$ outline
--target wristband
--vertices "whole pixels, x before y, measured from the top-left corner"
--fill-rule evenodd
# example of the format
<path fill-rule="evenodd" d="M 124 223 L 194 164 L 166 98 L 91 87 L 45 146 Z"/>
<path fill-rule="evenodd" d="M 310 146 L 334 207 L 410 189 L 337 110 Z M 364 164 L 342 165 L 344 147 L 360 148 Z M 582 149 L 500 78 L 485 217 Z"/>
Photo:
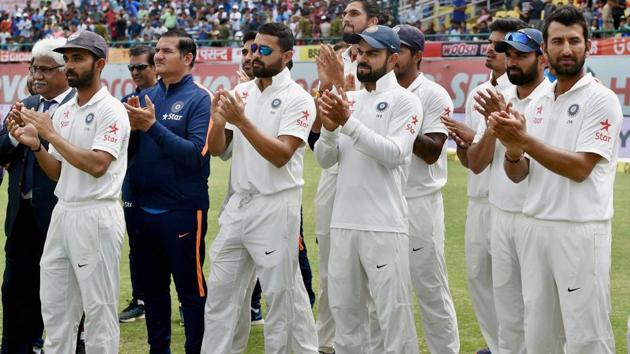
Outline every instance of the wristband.
<path fill-rule="evenodd" d="M 516 159 L 510 159 L 510 158 L 506 152 L 504 156 L 506 161 L 510 163 L 515 164 L 519 162 L 523 159 L 524 154 L 522 154 Z"/>
<path fill-rule="evenodd" d="M 38 152 L 42 150 L 42 144 L 40 140 L 38 148 L 34 150 L 32 148 L 31 151 L 34 152 Z"/>

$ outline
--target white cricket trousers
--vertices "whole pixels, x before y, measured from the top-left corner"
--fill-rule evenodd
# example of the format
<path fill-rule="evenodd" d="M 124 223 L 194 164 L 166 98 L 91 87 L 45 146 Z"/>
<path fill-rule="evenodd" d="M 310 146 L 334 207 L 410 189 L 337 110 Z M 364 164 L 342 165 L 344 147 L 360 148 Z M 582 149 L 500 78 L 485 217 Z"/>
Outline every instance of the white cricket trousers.
<path fill-rule="evenodd" d="M 362 354 L 370 352 L 367 327 L 369 323 L 369 298 L 372 297 L 384 345 L 383 354 L 415 354 L 419 352 L 411 298 L 411 282 L 409 273 L 408 250 L 409 240 L 406 234 L 354 230 L 331 228 L 331 240 L 329 269 L 329 300 L 336 327 L 334 348 L 337 354 Z"/>
<path fill-rule="evenodd" d="M 441 191 L 437 191 L 431 194 L 417 198 L 407 199 L 409 214 L 409 258 L 411 279 L 419 302 L 425 337 L 429 351 L 434 354 L 458 354 L 460 350 L 460 345 L 456 312 L 448 285 L 448 278 L 444 250 L 445 235 L 443 201 Z"/>
<path fill-rule="evenodd" d="M 204 335 L 202 353 L 211 354 L 231 354 L 233 346 L 240 347 L 235 337 L 239 332 L 238 320 L 244 318 L 241 311 L 249 311 L 249 299 L 245 302 L 255 271 L 259 278 L 267 306 L 264 329 L 265 352 L 269 354 L 292 353 L 299 354 L 317 353 L 317 342 L 315 325 L 307 294 L 302 280 L 298 262 L 298 242 L 300 215 L 301 190 L 297 188 L 272 195 L 255 195 L 234 193 L 229 200 L 219 220 L 220 230 L 210 249 L 211 272 L 208 278 L 208 296 L 206 302 Z"/>
<path fill-rule="evenodd" d="M 85 314 L 86 352 L 90 354 L 117 354 L 119 350 L 119 327 L 117 309 L 119 294 L 119 258 L 125 231 L 125 222 L 121 205 L 118 201 L 109 200 L 77 203 L 58 202 L 53 211 L 40 265 L 40 294 L 43 320 L 46 334 L 44 351 L 49 354 L 62 354 L 75 353 L 77 330 L 83 312 Z"/>
<path fill-rule="evenodd" d="M 611 242 L 611 221 L 584 222 L 546 221 L 525 216 L 522 247 L 519 251 L 522 255 L 522 282 L 524 301 L 524 322 L 526 347 L 527 353 L 607 354 L 615 352 L 615 345 L 609 316 L 611 309 L 610 292 Z"/>
<path fill-rule="evenodd" d="M 493 292 L 491 244 L 490 236 L 491 208 L 487 198 L 468 197 L 468 203 L 465 230 L 465 253 L 468 287 L 472 305 L 482 334 L 491 352 L 498 353 L 498 329 Z"/>
<path fill-rule="evenodd" d="M 524 325 L 524 310 L 521 273 L 521 259 L 518 250 L 522 248 L 524 214 L 505 211 L 493 205 L 491 209 L 491 237 L 492 273 L 495 307 L 499 327 L 498 344 L 498 354 L 525 354 Z"/>
<path fill-rule="evenodd" d="M 319 251 L 318 255 L 319 259 L 319 288 L 317 300 L 317 320 L 316 324 L 318 337 L 318 346 L 320 351 L 326 354 L 334 353 L 333 345 L 335 332 L 335 322 L 330 307 L 328 298 L 329 294 L 328 285 L 328 268 L 330 249 L 330 227 L 333 205 L 336 189 L 337 174 L 331 173 L 324 169 L 321 173 L 318 188 L 314 202 L 315 206 L 315 228 Z"/>

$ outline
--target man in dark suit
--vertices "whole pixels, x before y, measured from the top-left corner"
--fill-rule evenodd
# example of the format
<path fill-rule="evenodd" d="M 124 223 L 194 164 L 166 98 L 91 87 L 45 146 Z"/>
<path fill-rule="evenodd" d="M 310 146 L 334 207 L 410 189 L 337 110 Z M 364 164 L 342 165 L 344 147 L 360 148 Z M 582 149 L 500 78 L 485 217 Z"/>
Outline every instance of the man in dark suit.
<path fill-rule="evenodd" d="M 31 354 L 41 348 L 43 327 L 39 291 L 39 264 L 52 212 L 57 200 L 54 195 L 55 183 L 48 178 L 38 165 L 32 151 L 27 147 L 17 142 L 3 127 L 0 133 L 0 165 L 6 166 L 9 174 L 8 201 L 5 225 L 5 230 L 7 237 L 5 248 L 6 262 L 2 287 L 3 322 L 1 354 Z M 32 52 L 33 58 L 29 70 L 33 77 L 33 88 L 36 93 L 15 104 L 16 106 L 48 113 L 50 117 L 58 107 L 68 101 L 75 93 L 68 85 L 64 70 L 64 61 L 61 54 L 53 52 L 53 49 L 65 45 L 66 39 L 45 39 L 36 43 Z M 42 141 L 43 145 L 47 148 L 49 143 Z"/>

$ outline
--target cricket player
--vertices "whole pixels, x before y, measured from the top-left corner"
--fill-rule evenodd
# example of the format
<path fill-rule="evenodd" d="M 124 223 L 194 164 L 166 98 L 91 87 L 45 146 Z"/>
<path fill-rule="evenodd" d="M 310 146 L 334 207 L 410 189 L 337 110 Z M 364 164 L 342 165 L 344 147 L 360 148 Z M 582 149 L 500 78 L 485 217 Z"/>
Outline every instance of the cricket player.
<path fill-rule="evenodd" d="M 487 169 L 477 175 L 469 170 L 467 191 L 468 197 L 468 203 L 465 230 L 465 244 L 466 266 L 469 294 L 483 336 L 489 348 L 479 353 L 498 352 L 498 326 L 493 295 L 492 262 L 490 243 L 490 207 L 488 200 L 490 171 Z M 511 18 L 503 18 L 493 21 L 490 25 L 490 43 L 487 50 L 485 66 L 491 70 L 491 75 L 490 79 L 470 91 L 466 101 L 465 112 L 465 123 L 459 123 L 452 119 L 443 119 L 450 135 L 457 144 L 457 155 L 463 166 L 468 167 L 467 156 L 467 149 L 474 139 L 476 129 L 484 118 L 482 114 L 474 109 L 474 95 L 478 92 L 491 89 L 497 92 L 503 92 L 512 86 L 506 74 L 505 54 L 495 52 L 494 46 L 498 42 L 503 41 L 507 33 L 516 31 L 527 26 L 523 21 Z M 447 111 L 446 116 L 451 114 Z"/>
<path fill-rule="evenodd" d="M 427 345 L 431 353 L 459 353 L 460 345 L 456 313 L 448 285 L 447 269 L 444 254 L 444 210 L 441 190 L 447 179 L 447 152 L 445 142 L 447 138 L 447 130 L 439 118 L 444 110 L 453 111 L 453 103 L 445 89 L 427 78 L 419 71 L 424 45 L 424 34 L 414 26 L 402 24 L 393 28 L 400 38 L 401 50 L 395 70 L 398 83 L 416 95 L 422 103 L 423 117 L 418 136 L 414 142 L 408 181 L 405 188 L 405 195 L 409 210 L 409 258 L 411 278 L 419 303 Z"/>
<path fill-rule="evenodd" d="M 133 232 L 136 246 L 140 286 L 144 293 L 147 332 L 151 353 L 170 353 L 171 327 L 171 309 L 170 280 L 172 275 L 183 312 L 186 340 L 184 347 L 187 354 L 200 352 L 204 329 L 204 309 L 207 290 L 202 270 L 203 266 L 209 202 L 207 181 L 210 173 L 207 137 L 210 120 L 210 94 L 206 88 L 195 82 L 191 73 L 197 52 L 196 43 L 190 35 L 181 30 L 171 30 L 162 35 L 156 46 L 155 62 L 156 72 L 160 77 L 158 84 L 143 92 L 142 99 L 146 108 L 140 107 L 138 97 L 130 98 L 125 105 L 137 140 L 131 153 L 130 165 L 125 183 L 131 194 L 136 205 L 127 212 L 128 231 Z"/>
<path fill-rule="evenodd" d="M 422 110 L 420 101 L 415 95 L 398 85 L 394 72 L 400 49 L 400 40 L 391 28 L 377 25 L 369 27 L 361 33 L 348 37 L 348 43 L 357 44 L 358 78 L 366 89 L 339 95 L 328 91 L 318 100 L 319 112 L 323 125 L 322 134 L 315 146 L 316 157 L 322 168 L 329 168 L 338 162 L 339 166 L 331 224 L 331 241 L 329 267 L 329 299 L 336 326 L 334 350 L 342 354 L 367 352 L 368 299 L 372 298 L 384 342 L 384 353 L 418 353 L 418 347 L 411 302 L 411 284 L 409 275 L 407 205 L 403 195 L 413 143 L 422 123 Z"/>
<path fill-rule="evenodd" d="M 315 223 L 319 252 L 319 283 L 317 315 L 317 328 L 319 347 L 319 351 L 325 354 L 331 354 L 335 352 L 333 347 L 335 332 L 334 318 L 330 309 L 328 295 L 328 269 L 330 250 L 330 227 L 337 176 L 337 166 L 333 165 L 329 168 L 322 170 L 314 203 L 316 219 Z M 340 61 L 330 46 L 322 45 L 320 49 L 320 54 L 316 60 L 320 85 L 320 93 L 335 87 L 351 90 L 358 90 L 362 85 L 356 78 L 357 64 L 355 47 L 351 46 L 342 53 Z M 376 2 L 369 0 L 350 1 L 347 5 L 342 14 L 344 36 L 360 33 L 368 27 L 378 24 L 381 15 L 379 6 Z M 321 129 L 321 122 L 316 119 L 309 137 L 309 142 L 312 147 L 319 138 Z M 371 338 L 373 349 L 382 350 L 381 338 Z"/>
<path fill-rule="evenodd" d="M 233 95 L 220 89 L 213 98 L 212 117 L 213 125 L 208 138 L 210 152 L 214 155 L 222 155 L 231 143 L 232 149 L 231 188 L 233 192 L 219 218 L 220 230 L 209 252 L 212 263 L 208 284 L 209 291 L 206 304 L 205 329 L 202 353 L 230 354 L 239 318 L 248 308 L 244 306 L 247 289 L 251 284 L 254 272 L 258 275 L 268 308 L 265 324 L 265 353 L 318 353 L 314 319 L 298 265 L 298 245 L 304 149 L 315 114 L 315 108 L 311 96 L 292 80 L 287 66 L 293 55 L 294 38 L 289 28 L 281 24 L 269 23 L 260 27 L 251 49 L 253 53 L 252 66 L 256 80 L 238 84 Z"/>
<path fill-rule="evenodd" d="M 54 50 L 64 55 L 66 76 L 70 86 L 76 88 L 77 94 L 73 99 L 57 108 L 52 121 L 46 113 L 23 109 L 20 113 L 24 126 L 12 122 L 12 136 L 34 151 L 39 165 L 51 179 L 58 182 L 55 191 L 58 201 L 53 212 L 40 265 L 42 315 L 47 336 L 44 347 L 46 353 L 59 354 L 74 353 L 76 344 L 76 328 L 83 312 L 85 313 L 86 353 L 117 354 L 119 346 L 119 329 L 117 313 L 119 290 L 119 257 L 125 230 L 125 223 L 119 198 L 127 164 L 127 148 L 130 131 L 129 121 L 123 105 L 101 85 L 101 74 L 106 63 L 108 45 L 102 37 L 94 33 L 85 31 L 70 36 L 66 44 Z M 50 143 L 48 150 L 43 148 L 38 135 Z"/>
<path fill-rule="evenodd" d="M 524 267 L 521 273 L 524 305 L 525 346 L 527 353 L 615 353 L 615 344 L 610 321 L 611 219 L 613 215 L 613 185 L 615 179 L 620 127 L 623 119 L 621 107 L 616 94 L 596 80 L 591 74 L 584 71 L 585 58 L 591 47 L 588 35 L 588 26 L 581 12 L 572 6 L 563 6 L 549 15 L 543 25 L 544 51 L 558 81 L 538 99 L 531 103 L 529 112 L 504 111 L 490 115 L 488 126 L 506 148 L 504 167 L 509 178 L 516 183 L 528 178 L 528 189 L 523 208 L 524 217 L 522 242 L 517 245 Z M 532 128 L 526 131 L 525 115 Z"/>
<path fill-rule="evenodd" d="M 497 319 L 499 327 L 499 353 L 525 353 L 523 321 L 523 298 L 521 284 L 521 265 L 526 261 L 519 257 L 518 249 L 522 238 L 523 203 L 527 192 L 527 179 L 516 184 L 509 180 L 503 169 L 505 148 L 487 127 L 485 118 L 477 128 L 475 138 L 467 153 L 469 167 L 475 174 L 490 168 L 489 202 L 491 206 L 491 222 L 490 226 L 494 297 Z M 543 40 L 542 31 L 530 28 L 526 28 L 518 31 L 508 33 L 503 42 L 496 42 L 495 52 L 505 53 L 508 79 L 514 86 L 505 92 L 505 97 L 494 91 L 479 92 L 475 98 L 477 110 L 485 117 L 496 111 L 506 110 L 506 104 L 510 104 L 510 108 L 522 112 L 528 112 L 531 103 L 550 90 L 551 82 L 543 75 L 546 64 L 541 47 Z M 524 264 L 525 269 L 530 265 Z"/>

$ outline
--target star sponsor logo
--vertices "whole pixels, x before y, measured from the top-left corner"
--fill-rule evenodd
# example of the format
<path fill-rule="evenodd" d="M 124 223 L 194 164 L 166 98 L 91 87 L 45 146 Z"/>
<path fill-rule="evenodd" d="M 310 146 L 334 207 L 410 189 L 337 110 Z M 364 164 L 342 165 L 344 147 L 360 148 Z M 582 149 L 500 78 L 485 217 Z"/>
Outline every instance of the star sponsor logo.
<path fill-rule="evenodd" d="M 117 133 L 120 129 L 118 128 L 116 123 L 114 123 L 108 126 L 109 130 L 107 132 L 103 137 L 103 140 L 107 142 L 113 143 L 117 143 L 118 142 Z"/>
<path fill-rule="evenodd" d="M 534 118 L 532 122 L 534 125 L 538 125 L 543 123 L 543 115 L 542 117 L 543 111 L 543 105 L 541 104 L 535 108 L 535 114 Z"/>
<path fill-rule="evenodd" d="M 600 122 L 600 129 L 595 134 L 595 140 L 601 141 L 609 143 L 612 141 L 612 137 L 609 134 L 609 128 L 613 125 L 608 121 L 610 120 L 606 119 Z"/>
<path fill-rule="evenodd" d="M 416 132 L 415 127 L 418 121 L 417 116 L 415 115 L 411 117 L 410 121 L 411 122 L 406 124 L 404 129 L 408 131 L 413 135 L 417 133 Z"/>
<path fill-rule="evenodd" d="M 162 119 L 164 120 L 168 120 L 179 121 L 181 120 L 183 116 L 171 112 L 169 113 L 165 113 L 162 115 Z"/>
<path fill-rule="evenodd" d="M 298 119 L 296 123 L 301 127 L 306 128 L 308 127 L 308 119 L 310 115 L 310 113 L 306 110 L 301 112 L 302 114 L 303 115 L 299 118 Z"/>
<path fill-rule="evenodd" d="M 65 128 L 65 127 L 69 126 L 70 121 L 69 114 L 70 116 L 70 111 L 65 111 L 62 118 L 60 122 L 60 126 L 61 128 Z"/>
<path fill-rule="evenodd" d="M 416 125 L 418 121 L 417 116 L 418 115 L 413 115 L 415 116 L 412 116 L 411 120 L 411 124 Z"/>
<path fill-rule="evenodd" d="M 537 107 L 536 108 L 536 115 L 542 115 L 543 111 L 543 106 L 542 104 Z"/>

